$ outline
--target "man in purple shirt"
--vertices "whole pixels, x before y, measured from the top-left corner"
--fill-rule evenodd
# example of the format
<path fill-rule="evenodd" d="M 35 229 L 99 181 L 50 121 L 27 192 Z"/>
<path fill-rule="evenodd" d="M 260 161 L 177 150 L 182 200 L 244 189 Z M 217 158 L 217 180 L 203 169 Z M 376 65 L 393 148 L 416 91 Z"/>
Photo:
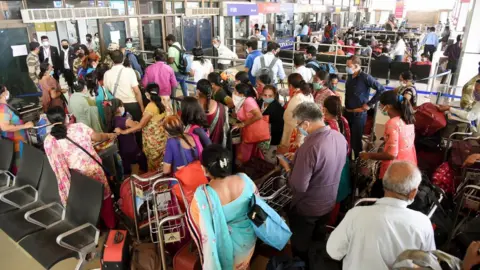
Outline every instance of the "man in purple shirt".
<path fill-rule="evenodd" d="M 173 89 L 177 88 L 177 81 L 173 70 L 170 66 L 166 64 L 167 56 L 165 52 L 161 49 L 156 49 L 154 52 L 155 63 L 146 68 L 144 76 L 142 80 L 142 84 L 145 89 L 147 85 L 151 83 L 155 83 L 160 87 L 159 95 L 162 99 L 162 103 L 166 106 L 167 110 L 171 108 L 171 104 L 170 97 Z"/>
<path fill-rule="evenodd" d="M 308 262 L 308 251 L 313 242 L 325 240 L 325 226 L 335 205 L 342 170 L 346 161 L 347 151 L 347 142 L 342 134 L 325 125 L 322 111 L 315 103 L 306 102 L 299 105 L 293 112 L 293 116 L 297 121 L 297 130 L 305 136 L 304 142 L 296 152 L 293 165 L 289 165 L 285 160 L 280 160 L 280 164 L 287 170 L 291 172 L 288 182 L 293 192 L 293 196 L 289 218 L 292 235 L 291 241 L 293 254 Z"/>

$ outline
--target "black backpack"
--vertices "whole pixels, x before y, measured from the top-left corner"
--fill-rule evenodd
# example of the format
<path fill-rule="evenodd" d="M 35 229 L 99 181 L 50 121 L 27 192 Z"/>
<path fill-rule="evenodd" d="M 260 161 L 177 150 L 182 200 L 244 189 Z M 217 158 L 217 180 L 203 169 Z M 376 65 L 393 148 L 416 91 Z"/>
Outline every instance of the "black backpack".
<path fill-rule="evenodd" d="M 131 54 L 133 54 L 137 60 L 137 61 L 141 67 L 143 72 L 144 70 L 145 72 L 146 67 L 147 67 L 146 63 L 143 58 L 144 57 L 140 57 L 140 56 L 135 54 L 131 52 L 127 52 L 126 56 L 128 57 Z"/>
<path fill-rule="evenodd" d="M 305 270 L 306 268 L 306 264 L 298 258 L 293 258 L 286 256 L 273 256 L 269 261 L 267 265 L 266 270 Z"/>
<path fill-rule="evenodd" d="M 182 49 L 177 46 L 173 45 L 172 46 L 172 47 L 179 51 L 180 55 L 179 56 L 179 61 L 178 65 L 174 60 L 174 62 L 178 70 L 181 74 L 186 75 L 188 74 L 187 70 L 188 64 L 188 62 L 186 58 L 185 50 Z"/>

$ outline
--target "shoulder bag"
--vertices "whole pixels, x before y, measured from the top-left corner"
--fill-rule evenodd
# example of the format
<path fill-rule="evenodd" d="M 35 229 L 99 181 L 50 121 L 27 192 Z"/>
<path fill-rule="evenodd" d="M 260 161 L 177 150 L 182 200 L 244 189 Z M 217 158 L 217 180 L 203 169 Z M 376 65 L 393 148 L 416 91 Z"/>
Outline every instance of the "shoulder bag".
<path fill-rule="evenodd" d="M 242 135 L 242 142 L 247 144 L 256 143 L 267 141 L 271 138 L 270 132 L 269 121 L 269 115 L 263 115 L 262 118 L 242 128 L 241 137 Z M 243 105 L 241 109 L 245 110 Z M 246 116 L 248 112 L 245 112 Z"/>
<path fill-rule="evenodd" d="M 183 190 L 183 194 L 187 200 L 188 204 L 192 201 L 195 192 L 198 186 L 209 183 L 198 159 L 198 153 L 195 157 L 194 156 L 195 160 L 189 164 L 184 151 L 181 146 L 180 140 L 177 138 L 178 149 L 181 155 L 183 160 L 186 165 L 180 169 L 176 171 L 174 175 L 178 180 Z M 182 193 L 179 186 L 175 185 L 173 188 L 174 192 L 177 197 L 180 203 L 184 208 L 183 202 L 183 198 Z"/>
<path fill-rule="evenodd" d="M 251 208 L 247 215 L 258 238 L 268 245 L 275 248 L 279 251 L 283 249 L 288 242 L 292 234 L 288 226 L 276 211 L 272 208 L 262 199 L 258 195 L 253 195 L 251 201 Z"/>

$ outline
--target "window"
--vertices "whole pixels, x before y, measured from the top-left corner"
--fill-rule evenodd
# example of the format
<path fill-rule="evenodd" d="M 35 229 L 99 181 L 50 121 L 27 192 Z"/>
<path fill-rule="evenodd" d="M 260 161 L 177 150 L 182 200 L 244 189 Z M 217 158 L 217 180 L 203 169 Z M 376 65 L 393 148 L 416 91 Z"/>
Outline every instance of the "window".
<path fill-rule="evenodd" d="M 156 49 L 157 48 L 163 48 L 163 47 L 162 25 L 160 20 L 150 20 L 146 21 L 142 21 L 143 34 L 144 44 L 144 49 L 147 51 L 152 51 Z"/>
<path fill-rule="evenodd" d="M 39 0 L 27 0 L 26 3 L 27 3 L 27 7 L 28 9 L 39 8 L 61 8 L 62 6 L 62 1 L 57 1 Z"/>
<path fill-rule="evenodd" d="M 0 20 L 4 20 L 21 19 L 21 16 L 20 11 L 22 8 L 22 1 L 0 1 Z"/>
<path fill-rule="evenodd" d="M 163 12 L 163 1 L 159 0 L 141 0 L 139 1 L 140 5 L 140 14 L 162 14 Z"/>
<path fill-rule="evenodd" d="M 65 4 L 67 8 L 82 7 L 95 7 L 95 1 L 93 0 L 65 0 Z"/>
<path fill-rule="evenodd" d="M 123 0 L 107 0 L 103 1 L 99 0 L 98 3 L 98 7 L 110 7 L 112 10 L 112 15 L 126 15 L 125 6 L 125 1 Z"/>

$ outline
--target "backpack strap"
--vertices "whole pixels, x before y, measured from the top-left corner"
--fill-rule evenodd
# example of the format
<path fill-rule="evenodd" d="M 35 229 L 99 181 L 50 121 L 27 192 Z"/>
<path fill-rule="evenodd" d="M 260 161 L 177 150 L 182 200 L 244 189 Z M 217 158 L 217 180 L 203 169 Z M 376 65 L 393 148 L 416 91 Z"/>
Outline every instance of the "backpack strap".
<path fill-rule="evenodd" d="M 261 63 L 261 69 L 265 68 L 266 66 L 266 64 L 264 56 L 263 55 L 260 59 Z"/>
<path fill-rule="evenodd" d="M 271 62 L 268 68 L 271 70 L 272 68 L 273 70 L 273 68 L 278 60 L 279 59 L 275 57 Z"/>
<path fill-rule="evenodd" d="M 116 92 L 118 88 L 119 82 L 120 77 L 121 77 L 122 72 L 124 68 L 123 66 L 122 68 L 119 72 L 117 76 L 117 78 L 114 86 L 113 95 L 115 97 Z"/>
<path fill-rule="evenodd" d="M 215 128 L 219 118 L 220 112 L 220 104 L 217 104 L 217 110 L 214 118 L 209 128 L 209 130 L 210 136 L 213 132 L 213 131 Z"/>
<path fill-rule="evenodd" d="M 172 47 L 179 51 L 179 53 L 180 53 L 178 62 L 180 63 L 180 62 L 183 57 L 184 51 L 177 46 L 175 45 L 170 46 Z M 174 58 L 174 63 L 177 68 L 179 68 L 179 64 L 177 64 L 175 60 Z"/>

